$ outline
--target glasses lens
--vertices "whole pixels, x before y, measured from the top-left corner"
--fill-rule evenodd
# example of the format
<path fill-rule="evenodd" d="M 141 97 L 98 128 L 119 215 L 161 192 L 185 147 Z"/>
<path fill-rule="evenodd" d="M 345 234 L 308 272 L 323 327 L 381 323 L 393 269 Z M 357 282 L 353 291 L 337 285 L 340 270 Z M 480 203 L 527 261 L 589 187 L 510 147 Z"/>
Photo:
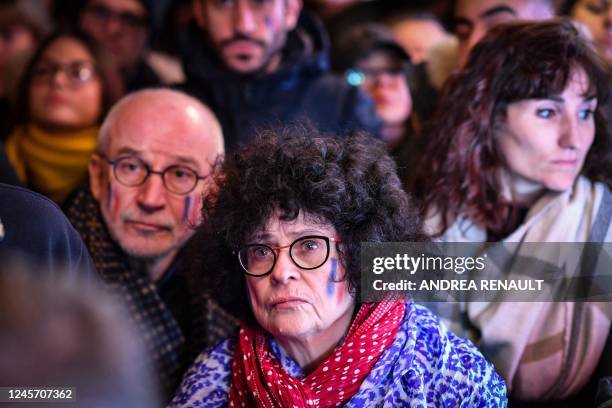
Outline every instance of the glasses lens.
<path fill-rule="evenodd" d="M 67 73 L 70 79 L 74 82 L 79 83 L 83 83 L 88 81 L 92 79 L 95 75 L 95 70 L 94 66 L 90 62 L 84 61 L 77 61 L 70 63 L 67 67 Z"/>
<path fill-rule="evenodd" d="M 118 181 L 123 184 L 129 186 L 135 186 L 143 183 L 147 176 L 148 170 L 145 164 L 137 158 L 129 157 L 124 157 L 116 160 L 114 164 L 114 174 Z"/>
<path fill-rule="evenodd" d="M 41 80 L 47 80 L 52 77 L 53 77 L 56 71 L 59 67 L 54 64 L 44 63 L 40 63 L 33 68 L 32 75 L 34 79 Z"/>
<path fill-rule="evenodd" d="M 305 237 L 297 240 L 293 243 L 290 249 L 290 254 L 294 262 L 300 267 L 306 269 L 313 269 L 319 267 L 325 263 L 329 254 L 329 245 L 327 240 L 321 237 Z"/>
<path fill-rule="evenodd" d="M 166 186 L 170 191 L 181 194 L 185 194 L 188 193 L 194 189 L 197 183 L 198 179 L 197 173 L 189 168 L 180 166 L 171 166 L 164 171 L 163 176 Z"/>
<path fill-rule="evenodd" d="M 397 66 L 393 65 L 395 66 L 391 66 L 376 68 L 364 68 L 362 71 L 365 76 L 365 80 L 376 80 L 382 76 L 382 75 L 386 75 L 394 77 L 402 74 L 403 70 L 401 66 Z"/>
<path fill-rule="evenodd" d="M 263 275 L 269 272 L 273 267 L 275 260 L 275 255 L 271 247 L 263 245 L 250 245 L 239 250 L 238 254 L 241 265 L 249 274 L 256 275 Z"/>

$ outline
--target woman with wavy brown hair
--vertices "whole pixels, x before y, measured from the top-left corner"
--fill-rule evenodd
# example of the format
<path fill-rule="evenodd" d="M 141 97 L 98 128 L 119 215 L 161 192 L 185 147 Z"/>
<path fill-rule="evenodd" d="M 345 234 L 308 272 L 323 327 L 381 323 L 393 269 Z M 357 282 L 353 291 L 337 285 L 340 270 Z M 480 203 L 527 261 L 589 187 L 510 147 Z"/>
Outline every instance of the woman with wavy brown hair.
<path fill-rule="evenodd" d="M 612 211 L 612 143 L 603 112 L 609 81 L 604 64 L 568 20 L 536 23 L 526 22 L 497 26 L 474 48 L 465 67 L 447 85 L 438 116 L 419 150 L 413 187 L 419 199 L 429 235 L 448 242 L 484 242 L 495 242 L 498 246 L 513 243 L 511 255 L 516 259 L 526 259 L 528 242 L 612 242 L 610 215 Z M 593 373 L 610 326 L 610 316 L 595 304 L 577 307 L 575 303 L 502 303 L 469 303 L 459 312 L 452 307 L 437 312 L 461 335 L 469 333 L 506 379 L 512 396 L 522 399 L 557 399 L 577 393 Z M 559 273 L 569 273 L 566 267 L 573 260 L 548 258 L 542 245 L 540 253 L 528 257 L 556 266 Z M 580 346 L 571 346 L 570 338 L 575 338 Z M 521 273 L 536 275 L 535 271 L 522 270 Z"/>

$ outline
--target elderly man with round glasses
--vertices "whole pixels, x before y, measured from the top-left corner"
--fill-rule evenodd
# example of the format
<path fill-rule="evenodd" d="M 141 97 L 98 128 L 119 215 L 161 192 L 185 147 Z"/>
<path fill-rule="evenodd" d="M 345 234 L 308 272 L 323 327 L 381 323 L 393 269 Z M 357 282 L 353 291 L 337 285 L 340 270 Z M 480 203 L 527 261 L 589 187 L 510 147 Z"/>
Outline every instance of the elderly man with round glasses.
<path fill-rule="evenodd" d="M 228 316 L 216 314 L 217 310 L 194 283 L 186 265 L 192 261 L 184 255 L 186 245 L 200 219 L 201 197 L 207 189 L 207 177 L 214 161 L 223 153 L 224 143 L 219 123 L 209 109 L 196 100 L 178 91 L 160 89 L 139 91 L 124 98 L 113 107 L 101 127 L 97 150 L 89 162 L 89 191 L 81 191 L 69 203 L 67 213 L 86 244 L 104 282 L 124 298 L 132 314 L 134 324 L 141 329 L 145 346 L 154 363 L 166 396 L 171 395 L 185 369 L 194 357 L 193 351 L 205 346 L 216 336 L 222 335 L 234 325 Z"/>

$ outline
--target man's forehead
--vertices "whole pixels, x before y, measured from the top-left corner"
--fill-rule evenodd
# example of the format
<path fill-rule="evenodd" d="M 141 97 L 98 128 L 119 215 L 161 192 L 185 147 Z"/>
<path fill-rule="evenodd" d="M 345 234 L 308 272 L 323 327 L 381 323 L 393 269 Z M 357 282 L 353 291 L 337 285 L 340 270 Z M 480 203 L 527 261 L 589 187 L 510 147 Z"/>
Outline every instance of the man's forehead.
<path fill-rule="evenodd" d="M 204 146 L 199 147 L 192 144 L 179 142 L 169 145 L 147 137 L 140 139 L 124 134 L 114 138 L 111 136 L 108 154 L 113 159 L 124 156 L 136 156 L 146 161 L 153 166 L 166 167 L 171 165 L 180 164 L 186 165 L 200 171 L 205 170 L 212 162 L 212 149 L 208 149 Z"/>
<path fill-rule="evenodd" d="M 124 154 L 134 154 L 144 158 L 151 157 L 163 161 L 165 165 L 174 162 L 191 162 L 196 165 L 203 166 L 209 157 L 214 155 L 214 144 L 210 135 L 210 130 L 197 131 L 177 124 L 155 121 L 139 123 L 135 120 L 127 121 L 118 120 L 109 132 L 109 145 L 108 154 L 114 156 Z"/>

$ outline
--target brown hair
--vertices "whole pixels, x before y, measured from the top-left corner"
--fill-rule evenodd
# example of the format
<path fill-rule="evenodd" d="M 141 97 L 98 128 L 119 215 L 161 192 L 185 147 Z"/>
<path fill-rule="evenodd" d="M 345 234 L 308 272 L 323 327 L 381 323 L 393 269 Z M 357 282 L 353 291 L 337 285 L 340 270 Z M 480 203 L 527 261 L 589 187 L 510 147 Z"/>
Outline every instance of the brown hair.
<path fill-rule="evenodd" d="M 589 79 L 589 91 L 597 96 L 598 106 L 594 114 L 595 126 L 595 137 L 581 173 L 592 180 L 612 184 L 612 144 L 604 113 L 609 81 L 605 63 L 588 45 L 569 20 L 552 20 L 544 22 L 523 22 L 501 25 L 493 29 L 472 51 L 465 67 L 449 80 L 444 90 L 439 110 L 426 137 L 421 141 L 412 188 L 422 202 L 422 214 L 431 215 L 433 210 L 442 214 L 442 223 L 437 234 L 442 234 L 461 213 L 494 234 L 503 236 L 512 231 L 517 220 L 517 206 L 503 197 L 500 176 L 504 163 L 504 159 L 495 142 L 495 126 L 504 118 L 507 105 L 520 100 L 545 98 L 562 93 L 575 69 L 583 69 Z"/>
<path fill-rule="evenodd" d="M 97 73 L 102 86 L 102 97 L 101 110 L 98 120 L 98 124 L 102 121 L 109 109 L 120 96 L 123 90 L 118 72 L 108 64 L 108 58 L 91 37 L 79 30 L 73 29 L 60 29 L 50 34 L 42 40 L 36 49 L 33 55 L 30 59 L 19 82 L 15 113 L 15 121 L 14 125 L 24 124 L 31 120 L 30 113 L 30 89 L 33 77 L 34 69 L 47 49 L 60 38 L 70 38 L 75 40 L 84 46 L 95 62 Z"/>

